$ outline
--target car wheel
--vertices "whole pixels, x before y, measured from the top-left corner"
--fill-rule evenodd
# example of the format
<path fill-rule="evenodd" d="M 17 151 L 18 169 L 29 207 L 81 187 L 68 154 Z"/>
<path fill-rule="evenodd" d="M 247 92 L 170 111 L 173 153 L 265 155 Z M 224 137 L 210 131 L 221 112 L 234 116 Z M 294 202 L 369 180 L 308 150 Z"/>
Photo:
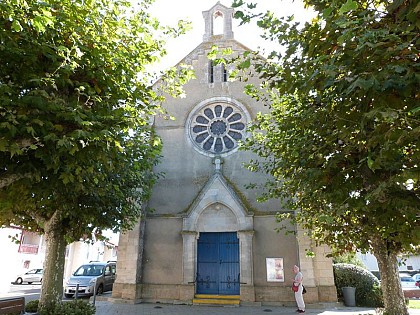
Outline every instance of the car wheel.
<path fill-rule="evenodd" d="M 18 277 L 15 282 L 15 283 L 20 284 L 22 284 L 23 283 L 23 279 L 20 277 Z"/>
<path fill-rule="evenodd" d="M 63 295 L 67 298 L 72 298 L 73 296 L 73 294 L 65 294 Z"/>
<path fill-rule="evenodd" d="M 102 295 L 104 291 L 103 290 L 103 285 L 102 284 L 100 285 L 99 286 L 97 290 L 96 295 Z"/>
<path fill-rule="evenodd" d="M 28 284 L 32 284 L 34 282 L 28 282 Z"/>

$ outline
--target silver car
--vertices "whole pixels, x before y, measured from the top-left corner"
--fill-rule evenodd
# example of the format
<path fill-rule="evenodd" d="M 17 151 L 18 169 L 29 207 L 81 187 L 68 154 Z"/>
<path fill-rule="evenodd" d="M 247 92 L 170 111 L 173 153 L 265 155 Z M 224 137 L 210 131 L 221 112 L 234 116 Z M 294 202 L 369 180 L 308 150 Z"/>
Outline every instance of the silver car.
<path fill-rule="evenodd" d="M 115 280 L 116 270 L 116 261 L 109 261 L 107 262 L 90 262 L 79 267 L 65 283 L 64 292 L 65 297 L 70 298 L 74 296 L 77 289 L 77 296 L 90 296 L 94 294 L 102 294 L 103 292 L 112 290 L 113 284 Z"/>

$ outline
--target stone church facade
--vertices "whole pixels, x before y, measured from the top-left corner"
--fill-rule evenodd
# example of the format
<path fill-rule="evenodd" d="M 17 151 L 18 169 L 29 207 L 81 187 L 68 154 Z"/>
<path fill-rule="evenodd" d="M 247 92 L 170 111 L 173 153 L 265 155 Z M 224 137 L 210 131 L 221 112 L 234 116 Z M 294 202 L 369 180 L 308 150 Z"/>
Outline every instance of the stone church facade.
<path fill-rule="evenodd" d="M 155 170 L 165 174 L 155 186 L 153 194 L 147 206 L 152 212 L 140 221 L 133 230 L 120 235 L 117 276 L 112 295 L 113 299 L 132 302 L 193 303 L 200 295 L 213 296 L 231 296 L 241 304 L 294 304 L 294 295 L 290 288 L 293 264 L 299 265 L 304 275 L 304 283 L 308 293 L 304 296 L 307 303 L 336 301 L 336 292 L 334 284 L 331 260 L 325 257 L 328 249 L 324 247 L 316 247 L 302 231 L 296 228 L 296 236 L 276 232 L 275 214 L 284 210 L 279 201 L 257 202 L 258 192 L 244 187 L 251 183 L 262 183 L 266 181 L 265 175 L 252 173 L 245 169 L 242 164 L 255 157 L 249 152 L 238 150 L 238 143 L 247 136 L 246 126 L 260 112 L 268 109 L 243 93 L 244 83 L 239 81 L 229 82 L 227 78 L 229 69 L 211 63 L 207 56 L 213 45 L 240 53 L 249 49 L 234 39 L 232 24 L 233 10 L 218 3 L 203 14 L 206 28 L 202 42 L 180 62 L 193 66 L 197 77 L 185 85 L 186 97 L 181 99 L 168 98 L 164 106 L 174 120 L 155 117 L 154 127 L 163 141 L 163 158 Z M 222 18 L 223 30 L 221 34 L 214 34 L 214 22 Z M 314 259 L 305 256 L 305 250 L 312 250 L 316 255 Z M 251 78 L 250 83 L 257 83 L 256 78 Z"/>

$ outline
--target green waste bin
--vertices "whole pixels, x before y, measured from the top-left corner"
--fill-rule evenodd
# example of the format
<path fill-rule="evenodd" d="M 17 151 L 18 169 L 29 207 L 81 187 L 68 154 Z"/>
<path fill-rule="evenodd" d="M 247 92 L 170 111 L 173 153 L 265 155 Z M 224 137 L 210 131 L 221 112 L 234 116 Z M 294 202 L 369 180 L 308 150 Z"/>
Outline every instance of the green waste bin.
<path fill-rule="evenodd" d="M 354 287 L 342 287 L 342 290 L 344 301 L 345 306 L 350 306 L 348 307 L 356 306 L 355 294 L 356 288 Z"/>

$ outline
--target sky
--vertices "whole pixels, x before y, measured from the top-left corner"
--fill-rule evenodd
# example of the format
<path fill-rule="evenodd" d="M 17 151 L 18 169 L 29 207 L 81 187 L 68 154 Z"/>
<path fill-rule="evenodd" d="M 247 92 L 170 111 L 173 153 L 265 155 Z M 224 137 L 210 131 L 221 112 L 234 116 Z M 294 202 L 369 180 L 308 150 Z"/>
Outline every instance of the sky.
<path fill-rule="evenodd" d="M 178 20 L 187 20 L 192 22 L 193 29 L 186 34 L 175 40 L 169 40 L 167 48 L 168 56 L 163 59 L 160 66 L 164 68 L 175 65 L 184 57 L 202 42 L 204 33 L 204 20 L 202 15 L 202 11 L 206 11 L 212 8 L 217 2 L 217 0 L 155 0 L 150 11 L 152 15 L 156 17 L 164 24 L 175 26 Z M 269 9 L 277 14 L 277 16 L 288 16 L 294 13 L 296 21 L 302 21 L 309 20 L 313 15 L 312 11 L 305 9 L 301 0 L 252 0 L 253 3 L 257 2 L 259 10 L 265 10 Z M 260 47 L 267 46 L 267 42 L 263 40 L 259 37 L 260 31 L 255 25 L 245 25 L 239 26 L 239 20 L 233 19 L 233 26 L 234 38 L 252 50 L 256 50 Z M 221 4 L 230 7 L 233 0 L 220 0 Z"/>

